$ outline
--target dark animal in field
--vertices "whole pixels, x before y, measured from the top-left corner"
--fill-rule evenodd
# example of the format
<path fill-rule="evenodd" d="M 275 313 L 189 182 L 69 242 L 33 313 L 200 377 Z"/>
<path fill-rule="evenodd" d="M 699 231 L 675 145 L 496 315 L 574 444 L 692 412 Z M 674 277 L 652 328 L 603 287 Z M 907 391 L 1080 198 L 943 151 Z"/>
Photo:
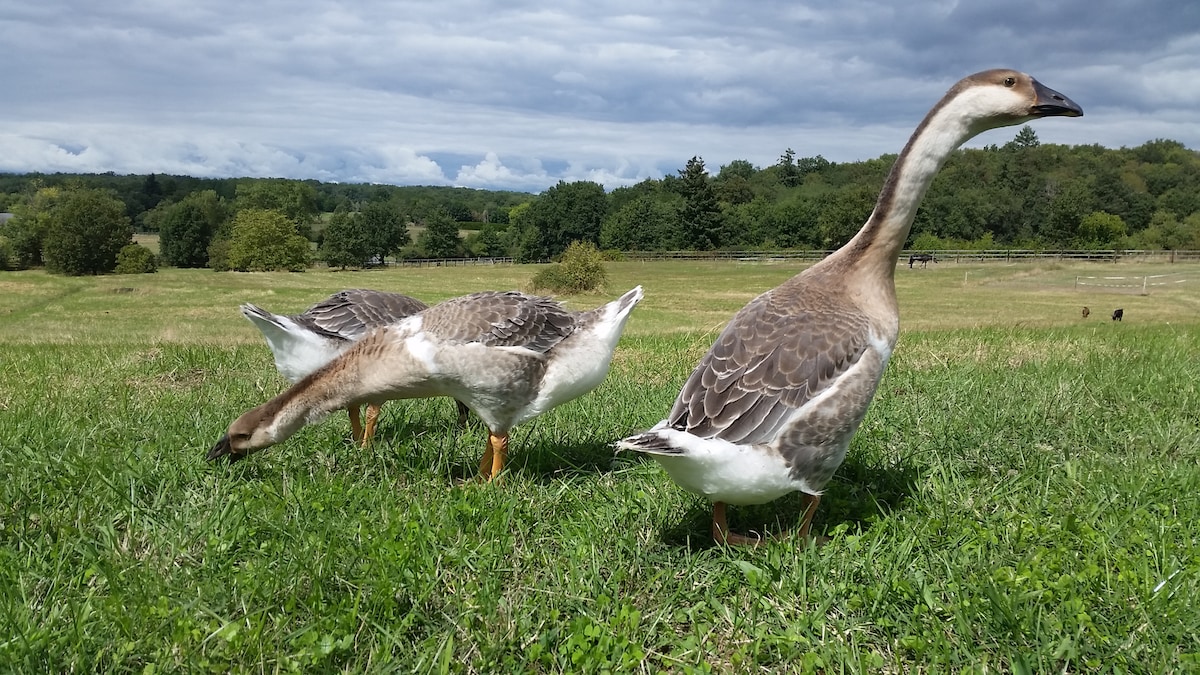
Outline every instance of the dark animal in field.
<path fill-rule="evenodd" d="M 936 263 L 938 262 L 936 258 L 933 254 L 918 254 L 914 255 L 910 255 L 909 264 L 910 269 L 913 268 L 914 262 L 920 262 L 922 267 L 925 268 L 930 261 Z"/>
<path fill-rule="evenodd" d="M 1086 306 L 1085 305 L 1082 309 L 1082 318 L 1086 319 L 1087 318 L 1089 317 L 1090 313 L 1090 309 Z"/>
<path fill-rule="evenodd" d="M 1112 316 L 1112 321 L 1122 321 L 1123 317 L 1123 308 L 1118 308 L 1113 311 Z"/>

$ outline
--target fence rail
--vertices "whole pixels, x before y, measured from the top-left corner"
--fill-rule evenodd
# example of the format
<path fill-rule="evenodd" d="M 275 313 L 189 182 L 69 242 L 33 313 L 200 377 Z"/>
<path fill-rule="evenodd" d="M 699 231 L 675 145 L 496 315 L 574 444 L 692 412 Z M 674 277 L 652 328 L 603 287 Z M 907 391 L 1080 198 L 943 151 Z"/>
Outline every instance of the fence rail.
<path fill-rule="evenodd" d="M 1046 251 L 1007 249 L 979 250 L 906 250 L 901 253 L 899 260 L 904 263 L 910 255 L 930 254 L 939 262 L 1041 260 L 1067 260 L 1109 262 L 1200 262 L 1200 250 L 1173 251 L 1119 250 L 1068 250 Z M 744 261 L 819 260 L 833 252 L 822 250 L 814 251 L 780 250 L 776 251 L 641 251 L 625 252 L 625 258 L 631 260 L 723 260 Z"/>
<path fill-rule="evenodd" d="M 897 259 L 903 264 L 912 255 L 931 254 L 937 262 L 987 262 L 1030 260 L 1064 260 L 1106 262 L 1200 262 L 1200 250 L 1160 251 L 1132 250 L 1072 250 L 1044 251 L 1012 249 L 974 250 L 904 250 Z M 631 251 L 622 253 L 623 259 L 634 261 L 673 260 L 767 262 L 796 260 L 801 261 L 817 261 L 833 252 L 826 250 L 772 250 L 736 251 L 717 251 Z M 482 258 L 396 259 L 389 259 L 385 265 L 400 267 L 429 267 L 515 264 L 513 257 L 488 257 Z"/>

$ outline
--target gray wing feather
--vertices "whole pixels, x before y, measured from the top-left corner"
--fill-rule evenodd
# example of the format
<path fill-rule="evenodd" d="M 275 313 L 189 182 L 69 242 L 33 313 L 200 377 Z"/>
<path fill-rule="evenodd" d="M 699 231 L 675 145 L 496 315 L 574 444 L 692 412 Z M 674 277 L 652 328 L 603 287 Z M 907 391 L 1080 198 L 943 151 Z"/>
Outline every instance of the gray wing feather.
<path fill-rule="evenodd" d="M 309 329 L 336 339 L 356 340 L 370 329 L 390 324 L 428 308 L 423 302 L 406 295 L 363 289 L 348 289 L 339 292 L 314 305 L 302 314 L 290 318 Z"/>
<path fill-rule="evenodd" d="M 477 342 L 490 346 L 509 346 L 526 348 L 544 354 L 576 330 L 577 316 L 552 299 L 513 291 L 486 291 L 448 300 L 429 309 L 422 314 L 422 330 L 444 341 L 455 343 Z"/>
<path fill-rule="evenodd" d="M 861 357 L 867 347 L 868 318 L 854 312 L 839 311 L 838 299 L 812 290 L 811 286 L 804 294 L 799 288 L 771 290 L 752 301 L 732 319 L 685 383 L 667 420 L 672 427 L 703 437 L 717 437 L 736 443 L 768 442 L 775 437 L 790 414 L 826 389 Z"/>

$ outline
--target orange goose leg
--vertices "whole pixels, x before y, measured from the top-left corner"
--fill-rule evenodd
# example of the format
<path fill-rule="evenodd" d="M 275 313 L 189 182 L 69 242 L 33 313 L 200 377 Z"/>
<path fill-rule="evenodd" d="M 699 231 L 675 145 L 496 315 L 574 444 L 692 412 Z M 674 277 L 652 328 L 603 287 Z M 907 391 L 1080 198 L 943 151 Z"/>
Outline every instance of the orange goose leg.
<path fill-rule="evenodd" d="M 758 537 L 749 537 L 731 532 L 728 527 L 726 516 L 726 504 L 722 502 L 714 502 L 713 510 L 712 534 L 715 541 L 728 545 L 751 546 L 758 546 L 763 540 Z"/>
<path fill-rule="evenodd" d="M 756 546 L 763 542 L 763 538 L 755 537 L 749 537 L 731 532 L 728 527 L 726 516 L 726 505 L 722 502 L 714 502 L 712 532 L 715 541 L 729 545 L 741 545 Z M 819 545 L 829 540 L 824 537 L 811 537 L 811 524 L 821 497 L 817 495 L 803 494 L 803 501 L 805 508 L 802 522 L 799 531 L 799 536 L 806 542 L 812 539 Z"/>
<path fill-rule="evenodd" d="M 492 467 L 494 451 L 493 446 L 493 436 L 489 433 L 485 450 L 480 462 L 479 471 L 479 477 L 484 480 L 490 480 L 492 473 Z"/>
<path fill-rule="evenodd" d="M 362 443 L 363 433 L 363 429 L 360 416 L 361 415 L 359 406 L 354 405 L 347 408 L 352 428 L 352 440 L 357 444 Z"/>
<path fill-rule="evenodd" d="M 821 498 L 819 495 L 810 495 L 806 493 L 802 493 L 805 510 L 799 533 L 800 537 L 806 540 L 813 539 L 810 534 L 811 528 L 811 524 Z M 819 545 L 828 540 L 823 537 L 814 538 Z"/>
<path fill-rule="evenodd" d="M 496 434 L 489 431 L 488 438 L 485 452 L 480 462 L 479 473 L 481 480 L 490 481 L 496 479 L 503 469 L 507 455 L 509 434 Z"/>
<path fill-rule="evenodd" d="M 367 404 L 366 409 L 366 423 L 360 440 L 361 446 L 365 448 L 371 443 L 381 410 L 381 406 L 376 404 Z"/>

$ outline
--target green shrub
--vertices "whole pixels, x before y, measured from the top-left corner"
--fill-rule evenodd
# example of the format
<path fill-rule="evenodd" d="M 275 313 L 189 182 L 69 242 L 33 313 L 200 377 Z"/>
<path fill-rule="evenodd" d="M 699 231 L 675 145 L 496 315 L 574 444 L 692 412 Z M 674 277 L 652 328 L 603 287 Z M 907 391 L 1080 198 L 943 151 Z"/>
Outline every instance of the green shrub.
<path fill-rule="evenodd" d="M 215 237 L 209 245 L 207 250 L 208 262 L 208 267 L 214 271 L 230 271 L 229 259 L 230 239 L 227 237 Z"/>
<path fill-rule="evenodd" d="M 560 262 L 542 270 L 533 277 L 532 284 L 534 290 L 568 294 L 602 291 L 607 283 L 607 271 L 603 264 L 605 258 L 593 243 L 574 241 L 569 245 Z"/>
<path fill-rule="evenodd" d="M 47 212 L 48 223 L 43 244 L 43 257 L 48 271 L 73 276 L 110 273 L 115 269 L 118 252 L 132 240 L 132 230 L 124 203 L 102 190 L 79 188 L 66 190 Z"/>
<path fill-rule="evenodd" d="M 229 268 L 240 271 L 302 271 L 309 265 L 312 255 L 308 240 L 295 233 L 295 226 L 284 214 L 272 210 L 248 209 L 238 212 L 233 222 L 227 260 Z M 210 267 L 212 261 L 210 249 Z"/>
<path fill-rule="evenodd" d="M 116 266 L 114 270 L 115 274 L 130 274 L 153 273 L 157 271 L 157 260 L 155 254 L 148 248 L 136 242 L 123 247 L 118 253 Z"/>
<path fill-rule="evenodd" d="M 12 264 L 15 253 L 15 250 L 8 238 L 0 235 L 0 271 L 4 271 L 12 269 Z"/>

